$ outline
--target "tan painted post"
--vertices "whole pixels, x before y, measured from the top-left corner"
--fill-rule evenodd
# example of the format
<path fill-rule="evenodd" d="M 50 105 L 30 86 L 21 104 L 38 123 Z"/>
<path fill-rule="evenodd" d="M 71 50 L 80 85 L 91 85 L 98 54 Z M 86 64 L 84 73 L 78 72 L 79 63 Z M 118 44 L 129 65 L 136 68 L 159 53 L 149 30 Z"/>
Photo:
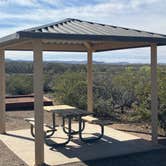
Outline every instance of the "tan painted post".
<path fill-rule="evenodd" d="M 5 123 L 5 54 L 4 50 L 1 50 L 0 48 L 0 133 L 3 134 L 6 132 Z"/>
<path fill-rule="evenodd" d="M 157 144 L 158 130 L 157 132 L 158 124 L 157 126 L 158 122 L 158 108 L 157 91 L 157 46 L 156 44 L 152 44 L 151 47 L 151 111 L 152 123 L 151 121 L 152 125 L 152 142 L 156 144 Z"/>
<path fill-rule="evenodd" d="M 44 164 L 44 138 L 43 123 L 44 119 L 43 112 L 43 69 L 42 50 L 42 44 L 40 40 L 35 40 L 31 43 L 33 44 L 34 58 L 34 74 L 33 78 L 34 82 L 34 94 L 35 100 L 34 105 L 35 123 L 35 166 L 40 166 Z"/>
<path fill-rule="evenodd" d="M 93 68 L 92 70 L 93 62 L 93 54 L 92 56 L 93 52 L 92 50 L 89 46 L 88 50 L 88 54 L 87 69 L 87 84 L 88 82 L 87 95 L 88 99 L 87 104 L 87 108 L 88 112 L 93 112 Z"/>

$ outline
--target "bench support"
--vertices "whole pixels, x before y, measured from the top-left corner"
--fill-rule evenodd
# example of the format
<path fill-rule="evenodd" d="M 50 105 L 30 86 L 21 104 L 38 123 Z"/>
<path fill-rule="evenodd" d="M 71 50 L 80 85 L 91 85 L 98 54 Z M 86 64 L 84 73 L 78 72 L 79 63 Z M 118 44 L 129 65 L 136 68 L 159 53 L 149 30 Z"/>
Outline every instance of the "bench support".
<path fill-rule="evenodd" d="M 50 126 L 50 130 L 46 130 L 45 133 L 45 138 L 48 138 L 54 135 L 55 131 L 58 131 L 56 129 L 52 129 Z M 34 128 L 33 124 L 32 126 L 31 124 L 31 134 L 34 138 L 35 137 Z"/>
<path fill-rule="evenodd" d="M 79 131 L 79 136 L 80 140 L 86 143 L 93 143 L 95 141 L 99 140 L 103 137 L 104 133 L 104 125 L 100 123 L 96 124 L 98 123 L 95 124 L 98 125 L 101 127 L 101 130 L 100 134 L 96 137 L 83 138 L 82 134 L 84 133 L 80 132 Z M 79 123 L 79 130 L 81 130 L 82 126 L 82 122 L 84 125 L 86 121 L 85 121 L 80 118 Z"/>
<path fill-rule="evenodd" d="M 46 133 L 45 136 L 47 138 L 52 137 L 50 136 L 54 135 L 55 131 L 57 131 L 56 126 L 52 126 L 54 127 L 44 124 L 44 132 Z M 30 124 L 31 135 L 35 138 L 35 131 L 34 133 L 35 126 L 35 122 L 34 118 L 25 118 L 24 120 Z"/>

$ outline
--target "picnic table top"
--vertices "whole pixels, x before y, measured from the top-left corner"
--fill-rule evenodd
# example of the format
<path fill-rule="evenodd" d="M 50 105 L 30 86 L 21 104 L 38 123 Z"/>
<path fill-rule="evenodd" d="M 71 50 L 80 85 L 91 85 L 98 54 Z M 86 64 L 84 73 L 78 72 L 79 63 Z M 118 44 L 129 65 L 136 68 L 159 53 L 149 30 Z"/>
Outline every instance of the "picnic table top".
<path fill-rule="evenodd" d="M 54 113 L 53 112 L 60 116 L 74 116 L 72 117 L 77 116 L 84 116 L 92 114 L 84 110 L 82 110 L 78 108 L 72 106 L 66 105 L 56 105 L 54 106 L 44 106 L 44 110 L 50 112 Z"/>
<path fill-rule="evenodd" d="M 44 106 L 44 110 L 50 112 L 57 110 L 72 110 L 70 109 L 74 110 L 72 109 L 78 109 L 78 108 L 68 105 L 56 105 L 52 106 Z"/>

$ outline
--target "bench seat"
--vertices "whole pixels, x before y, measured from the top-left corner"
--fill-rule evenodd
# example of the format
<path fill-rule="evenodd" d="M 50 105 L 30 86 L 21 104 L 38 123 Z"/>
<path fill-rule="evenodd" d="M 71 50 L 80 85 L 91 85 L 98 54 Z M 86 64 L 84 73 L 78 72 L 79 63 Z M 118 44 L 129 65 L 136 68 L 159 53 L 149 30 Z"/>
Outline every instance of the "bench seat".
<path fill-rule="evenodd" d="M 68 136 L 67 140 L 61 143 L 57 143 L 53 141 L 52 142 L 50 138 L 49 140 L 50 137 L 54 135 L 55 131 L 57 131 L 57 129 L 46 124 L 43 124 L 44 132 L 44 140 L 47 145 L 53 148 L 56 147 L 61 146 L 65 146 L 68 142 L 69 144 L 70 138 L 71 140 L 71 135 L 68 135 Z M 24 120 L 30 124 L 31 133 L 32 137 L 35 137 L 35 133 L 34 130 L 35 126 L 35 122 L 34 118 L 24 118 Z M 70 127 L 71 129 L 71 126 Z"/>
<path fill-rule="evenodd" d="M 86 115 L 88 116 L 83 116 L 82 119 L 83 123 L 87 123 L 92 124 L 99 125 L 101 129 L 101 131 L 96 138 L 96 135 L 95 137 L 83 138 L 82 133 L 81 131 L 79 135 L 81 140 L 86 143 L 91 143 L 95 141 L 99 140 L 103 137 L 104 133 L 104 126 L 109 124 L 113 124 L 109 121 L 107 120 L 101 120 L 97 118 L 92 116 L 93 115 Z"/>
<path fill-rule="evenodd" d="M 30 124 L 30 125 L 34 127 L 32 128 L 35 128 L 35 122 L 34 118 L 24 118 L 24 120 Z M 48 125 L 44 123 L 43 125 L 44 131 L 45 132 L 50 131 L 52 129 L 51 126 Z"/>
<path fill-rule="evenodd" d="M 82 120 L 88 123 L 95 124 L 99 124 L 104 126 L 105 125 L 113 124 L 108 120 L 101 120 L 97 118 L 90 115 L 89 115 L 87 116 L 82 117 Z"/>

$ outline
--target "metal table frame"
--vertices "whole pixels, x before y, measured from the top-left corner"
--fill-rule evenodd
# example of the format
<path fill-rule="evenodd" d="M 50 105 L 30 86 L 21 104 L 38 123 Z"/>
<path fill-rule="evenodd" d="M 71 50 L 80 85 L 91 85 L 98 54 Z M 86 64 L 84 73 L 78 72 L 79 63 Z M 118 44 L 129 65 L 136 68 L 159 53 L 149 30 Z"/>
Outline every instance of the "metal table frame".
<path fill-rule="evenodd" d="M 81 120 L 82 115 L 83 116 L 86 116 L 91 114 L 93 114 L 82 110 L 76 109 L 72 109 L 74 110 L 53 110 L 52 113 L 52 133 L 50 135 L 46 135 L 45 133 L 45 143 L 49 146 L 53 148 L 61 146 L 64 146 L 69 143 L 73 135 L 77 135 L 76 134 L 80 135 L 80 133 L 82 133 L 85 128 L 85 122 Z M 62 117 L 62 127 L 65 134 L 67 134 L 68 137 L 66 141 L 62 143 L 58 143 L 51 141 L 50 137 L 55 134 L 56 128 L 56 124 L 55 120 L 56 114 Z M 78 120 L 78 131 L 73 130 L 71 126 L 72 120 L 75 118 L 79 119 Z M 68 120 L 68 127 L 65 127 L 66 119 Z M 83 140 L 81 136 L 80 138 L 82 140 Z"/>
<path fill-rule="evenodd" d="M 79 129 L 80 133 L 79 131 L 79 137 L 81 141 L 87 143 L 91 143 L 101 139 L 103 137 L 104 133 L 104 125 L 99 123 L 94 123 L 95 125 L 99 125 L 101 129 L 101 134 L 98 135 L 100 136 L 95 137 L 83 138 L 82 134 L 84 133 L 81 131 L 81 128 L 83 123 L 85 127 L 85 121 L 81 119 L 81 117 L 79 117 L 80 119 L 79 120 Z"/>

